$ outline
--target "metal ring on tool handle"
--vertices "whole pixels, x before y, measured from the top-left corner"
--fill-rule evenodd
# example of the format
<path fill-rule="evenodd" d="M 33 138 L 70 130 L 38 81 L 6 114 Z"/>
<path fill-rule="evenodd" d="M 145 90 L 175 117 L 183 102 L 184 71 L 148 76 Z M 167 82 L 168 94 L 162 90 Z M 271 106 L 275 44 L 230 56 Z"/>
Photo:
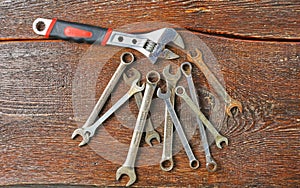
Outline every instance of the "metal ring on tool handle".
<path fill-rule="evenodd" d="M 176 95 L 181 96 L 183 96 L 185 94 L 185 90 L 183 86 L 177 86 L 175 89 L 175 91 Z"/>
<path fill-rule="evenodd" d="M 192 66 L 190 62 L 186 62 L 182 63 L 180 67 L 182 71 L 183 74 L 187 77 L 191 76 L 192 72 Z"/>
<path fill-rule="evenodd" d="M 129 64 L 133 63 L 135 59 L 134 55 L 130 52 L 125 52 L 121 54 L 120 59 L 123 64 Z M 127 60 L 129 59 L 125 58 L 129 56 L 130 57 L 129 61 Z"/>
<path fill-rule="evenodd" d="M 191 161 L 190 160 L 189 166 L 190 164 L 190 168 L 195 169 L 196 169 L 200 166 L 200 162 L 196 159 Z"/>
<path fill-rule="evenodd" d="M 157 84 L 160 80 L 160 74 L 156 71 L 151 71 L 147 73 L 146 78 L 148 83 L 153 84 Z"/>
<path fill-rule="evenodd" d="M 211 161 L 211 162 L 206 163 L 206 167 L 207 171 L 211 172 L 215 172 L 217 168 L 217 163 L 215 161 Z"/>

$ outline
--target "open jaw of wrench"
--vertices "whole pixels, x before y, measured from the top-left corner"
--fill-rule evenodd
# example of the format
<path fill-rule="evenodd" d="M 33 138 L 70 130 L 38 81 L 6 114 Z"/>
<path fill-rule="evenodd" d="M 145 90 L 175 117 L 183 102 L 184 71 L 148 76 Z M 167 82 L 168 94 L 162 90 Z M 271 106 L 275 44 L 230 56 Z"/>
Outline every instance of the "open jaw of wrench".
<path fill-rule="evenodd" d="M 191 148 L 185 135 L 180 122 L 175 111 L 170 99 L 171 94 L 169 90 L 168 89 L 166 93 L 162 93 L 160 87 L 157 92 L 157 96 L 162 99 L 163 99 L 167 108 L 173 123 L 175 127 L 180 139 L 186 153 L 189 159 L 189 164 L 192 169 L 197 169 L 200 165 L 199 161 L 196 159 Z"/>
<path fill-rule="evenodd" d="M 163 148 L 162 157 L 160 163 L 161 170 L 168 171 L 172 170 L 174 165 L 173 158 L 172 148 L 173 138 L 173 123 L 167 108 L 165 108 L 165 112 L 164 131 L 164 137 Z M 178 81 L 180 79 L 181 75 L 180 69 L 174 74 L 170 74 L 170 65 L 169 65 L 164 68 L 163 72 L 163 76 L 164 76 L 166 82 L 167 88 L 171 93 L 170 100 L 173 106 L 174 106 L 175 96 L 175 91 L 174 91 Z"/>
<path fill-rule="evenodd" d="M 212 158 L 208 142 L 206 132 L 200 119 L 197 116 L 197 125 L 198 123 L 202 143 L 206 158 L 206 168 L 209 172 L 213 172 L 216 171 L 217 167 L 217 164 L 213 158 Z M 198 97 L 196 91 L 192 76 L 192 67 L 191 63 L 187 62 L 185 62 L 181 64 L 180 68 L 183 74 L 186 78 L 188 84 L 191 97 L 194 103 L 197 105 L 198 109 L 200 111 Z"/>
<path fill-rule="evenodd" d="M 228 116 L 232 116 L 232 109 L 235 108 L 236 108 L 242 113 L 242 103 L 234 99 L 227 93 L 225 89 L 215 76 L 210 70 L 203 60 L 203 56 L 201 51 L 200 50 L 196 48 L 195 51 L 195 55 L 192 55 L 192 53 L 190 51 L 187 55 L 187 59 L 195 64 L 201 71 L 207 79 L 210 84 L 213 88 L 219 97 L 220 97 L 224 100 L 225 104 L 225 109 L 226 113 Z"/>
<path fill-rule="evenodd" d="M 119 180 L 122 175 L 128 175 L 130 179 L 125 186 L 129 186 L 133 184 L 136 180 L 136 176 L 134 167 L 138 150 L 140 142 L 146 121 L 147 117 L 150 107 L 154 91 L 160 79 L 160 76 L 158 72 L 154 71 L 150 71 L 146 76 L 146 85 L 142 102 L 138 115 L 136 123 L 131 141 L 127 156 L 125 161 L 123 165 L 117 170 L 116 175 L 116 180 Z"/>
<path fill-rule="evenodd" d="M 120 63 L 118 67 L 113 75 L 110 80 L 100 97 L 93 109 L 91 113 L 85 123 L 82 127 L 83 128 L 90 126 L 95 122 L 98 117 L 98 115 L 102 109 L 108 98 L 113 90 L 117 84 L 126 67 L 134 62 L 134 56 L 133 54 L 129 52 L 124 52 L 120 57 Z M 78 131 L 77 129 L 73 132 L 72 137 L 73 140 L 76 136 Z M 85 139 L 83 140 L 86 140 L 88 136 L 84 135 L 82 135 Z"/>
<path fill-rule="evenodd" d="M 211 123 L 204 115 L 199 109 L 199 108 L 186 93 L 184 87 L 180 86 L 177 86 L 175 90 L 176 95 L 180 97 L 185 101 L 195 114 L 196 114 L 213 136 L 215 140 L 216 144 L 218 148 L 222 149 L 221 143 L 224 142 L 225 142 L 226 145 L 228 145 L 228 139 L 220 134 Z"/>
<path fill-rule="evenodd" d="M 145 85 L 140 86 L 136 84 L 138 84 L 139 80 L 137 79 L 133 81 L 131 87 L 128 92 L 115 103 L 107 112 L 96 121 L 93 125 L 86 127 L 76 129 L 72 135 L 72 139 L 73 138 L 77 135 L 83 136 L 82 137 L 83 139 L 79 146 L 82 146 L 89 142 L 90 138 L 94 136 L 96 129 L 109 117 L 133 95 L 138 92 L 142 91 L 144 89 Z"/>
<path fill-rule="evenodd" d="M 145 139 L 146 143 L 150 146 L 152 146 L 151 140 L 156 139 L 160 144 L 160 135 L 154 129 L 151 117 L 150 117 L 146 119 L 145 130 L 146 134 L 145 135 Z M 126 84 L 130 86 L 134 80 L 139 79 L 140 81 L 141 77 L 141 73 L 137 70 L 135 68 L 131 68 L 132 75 L 129 78 L 124 72 L 123 76 L 123 80 L 124 80 Z M 143 97 L 141 92 L 137 92 L 139 93 L 134 94 L 135 101 L 138 107 L 138 109 L 140 109 Z"/>
<path fill-rule="evenodd" d="M 161 57 L 167 59 L 174 59 L 180 57 L 170 50 L 164 47 L 169 43 L 172 42 L 176 45 L 183 49 L 184 49 L 184 43 L 182 37 L 177 33 L 175 29 L 169 28 L 164 28 L 147 33 L 139 34 L 133 34 L 125 33 L 114 31 L 110 28 L 109 29 L 83 24 L 71 22 L 64 21 L 55 19 L 51 19 L 37 18 L 33 23 L 32 27 L 35 33 L 47 37 L 53 37 L 59 39 L 68 40 L 72 40 L 79 43 L 84 42 L 92 44 L 93 43 L 100 43 L 102 46 L 109 45 L 132 48 L 142 53 L 154 64 L 160 56 Z"/>

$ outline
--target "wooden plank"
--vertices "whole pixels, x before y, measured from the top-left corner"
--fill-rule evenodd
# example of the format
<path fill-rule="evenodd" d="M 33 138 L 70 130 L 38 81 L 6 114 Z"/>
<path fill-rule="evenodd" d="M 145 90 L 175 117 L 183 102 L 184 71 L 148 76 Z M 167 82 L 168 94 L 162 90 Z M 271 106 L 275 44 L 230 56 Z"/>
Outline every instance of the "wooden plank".
<path fill-rule="evenodd" d="M 84 122 L 89 110 L 101 93 L 118 64 L 120 54 L 126 49 L 107 47 L 97 47 L 89 48 L 89 45 L 52 41 L 42 41 L 40 42 L 11 42 L 1 43 L 0 89 L 0 185 L 41 184 L 86 185 L 104 185 L 111 186 L 124 185 L 129 178 L 123 177 L 121 182 L 115 181 L 115 172 L 125 159 L 132 132 L 131 126 L 126 127 L 121 123 L 128 119 L 120 114 L 110 118 L 89 145 L 81 148 L 77 147 L 80 138 L 71 141 L 70 136 L 74 130 Z M 198 36 L 206 43 L 217 61 L 214 67 L 222 77 L 229 93 L 243 103 L 244 112 L 232 118 L 226 118 L 218 129 L 230 139 L 230 145 L 221 150 L 212 143 L 211 148 L 213 156 L 219 165 L 217 172 L 209 174 L 204 167 L 205 159 L 200 144 L 198 130 L 193 134 L 190 143 L 202 165 L 198 170 L 192 170 L 188 167 L 187 158 L 183 150 L 179 151 L 174 157 L 176 166 L 173 171 L 167 173 L 160 170 L 158 163 L 151 164 L 161 158 L 161 147 L 155 147 L 151 150 L 143 143 L 141 148 L 142 152 L 138 158 L 137 178 L 136 186 L 162 186 L 227 186 L 231 187 L 250 186 L 275 186 L 294 187 L 300 184 L 299 163 L 299 107 L 300 103 L 299 88 L 299 43 L 257 42 L 222 38 L 199 34 Z M 199 93 L 202 88 L 211 91 L 202 73 L 195 69 L 194 74 Z M 88 94 L 78 101 L 76 90 L 81 87 Z M 159 65 L 137 63 L 135 66 L 146 70 Z M 95 70 L 97 74 L 92 75 L 86 74 L 90 70 Z M 162 134 L 162 124 L 158 124 L 157 130 Z M 126 91 L 120 82 L 118 91 Z M 134 52 L 138 59 L 143 58 L 141 54 Z M 132 115 L 137 112 L 132 103 Z M 85 78 L 96 78 L 96 79 L 82 82 Z M 101 132 L 107 132 L 108 136 L 103 138 Z M 173 62 L 178 65 L 184 58 Z M 159 116 L 155 117 L 155 122 L 161 120 Z M 110 106 L 112 102 L 105 106 L 105 110 Z M 207 110 L 205 115 L 212 116 Z M 146 156 L 154 156 L 152 160 Z M 90 95 L 92 89 L 95 95 Z M 73 104 L 82 104 L 74 107 Z"/>
<path fill-rule="evenodd" d="M 0 38 L 2 40 L 35 39 L 39 37 L 31 29 L 33 21 L 38 17 L 47 18 L 57 18 L 69 21 L 79 22 L 89 24 L 110 28 L 118 28 L 127 24 L 136 22 L 159 21 L 176 24 L 181 27 L 196 31 L 205 33 L 226 35 L 232 37 L 238 37 L 280 40 L 284 39 L 291 40 L 299 40 L 300 36 L 299 24 L 300 10 L 300 6 L 299 1 L 295 0 L 287 1 L 199 1 L 192 0 L 188 1 L 135 1 L 130 2 L 126 1 L 110 1 L 106 0 L 102 1 L 86 2 L 78 0 L 73 1 L 69 0 L 63 1 L 0 1 L 1 20 Z"/>

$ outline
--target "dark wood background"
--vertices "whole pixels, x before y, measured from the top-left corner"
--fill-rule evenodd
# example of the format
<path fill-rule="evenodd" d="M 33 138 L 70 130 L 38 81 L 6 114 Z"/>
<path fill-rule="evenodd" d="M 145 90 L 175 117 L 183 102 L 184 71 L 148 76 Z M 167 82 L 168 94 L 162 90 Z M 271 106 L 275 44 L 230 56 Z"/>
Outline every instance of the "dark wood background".
<path fill-rule="evenodd" d="M 56 18 L 106 27 L 117 28 L 134 22 L 161 21 L 176 24 L 191 31 L 205 42 L 217 59 L 229 93 L 243 103 L 243 113 L 231 118 L 226 118 L 221 133 L 229 138 L 230 145 L 221 150 L 212 145 L 211 150 L 213 156 L 219 165 L 218 170 L 209 174 L 204 167 L 205 162 L 203 152 L 198 150 L 199 134 L 195 134 L 190 142 L 202 166 L 196 170 L 191 170 L 188 166 L 185 154 L 182 150 L 174 156 L 175 168 L 170 172 L 163 172 L 158 165 L 143 166 L 136 168 L 138 179 L 134 186 L 191 186 L 220 187 L 297 187 L 300 182 L 299 154 L 300 122 L 300 65 L 300 2 L 296 0 L 292 1 L 173 1 L 91 1 L 87 3 L 79 0 L 53 1 L 18 1 L 0 1 L 0 160 L 0 185 L 58 185 L 62 186 L 79 185 L 124 186 L 129 178 L 123 177 L 120 182 L 115 180 L 115 172 L 120 165 L 103 158 L 90 147 L 77 148 L 80 138 L 72 141 L 69 137 L 78 126 L 78 121 L 74 116 L 72 101 L 72 85 L 79 62 L 91 45 L 79 44 L 57 40 L 44 39 L 32 32 L 32 23 L 37 17 L 48 18 Z M 123 128 L 115 117 L 111 117 L 105 125 L 112 135 L 125 143 L 129 144 L 132 130 Z M 116 56 L 107 63 L 108 68 L 103 71 L 97 87 L 95 102 L 102 92 L 100 85 L 108 82 L 117 65 L 120 56 Z M 201 76 L 199 71 L 195 69 L 195 74 Z M 150 31 L 146 26 L 144 32 Z M 141 164 L 143 159 L 139 158 Z"/>

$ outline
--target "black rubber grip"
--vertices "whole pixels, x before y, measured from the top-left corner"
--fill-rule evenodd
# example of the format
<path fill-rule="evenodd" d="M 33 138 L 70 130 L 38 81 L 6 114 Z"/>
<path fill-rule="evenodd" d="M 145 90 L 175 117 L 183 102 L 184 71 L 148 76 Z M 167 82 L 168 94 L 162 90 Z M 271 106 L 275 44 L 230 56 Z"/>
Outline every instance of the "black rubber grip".
<path fill-rule="evenodd" d="M 65 40 L 71 40 L 80 43 L 84 43 L 82 42 L 89 43 L 96 43 L 94 42 L 100 43 L 102 42 L 107 33 L 108 29 L 95 26 L 71 22 L 64 21 L 60 20 L 56 20 L 49 34 L 49 37 L 52 37 Z"/>

